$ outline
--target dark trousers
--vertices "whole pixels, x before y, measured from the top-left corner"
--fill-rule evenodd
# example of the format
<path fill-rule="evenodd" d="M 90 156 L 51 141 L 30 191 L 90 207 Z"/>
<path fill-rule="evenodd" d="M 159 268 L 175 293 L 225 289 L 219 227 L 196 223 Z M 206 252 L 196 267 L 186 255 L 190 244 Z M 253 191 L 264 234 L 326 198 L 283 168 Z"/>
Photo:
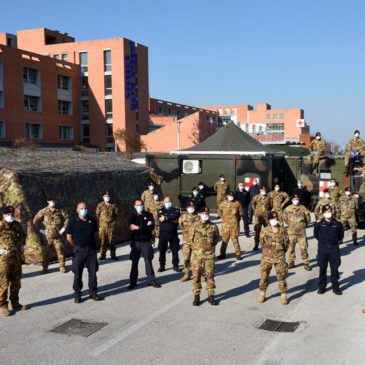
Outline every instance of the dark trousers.
<path fill-rule="evenodd" d="M 339 278 L 339 274 L 338 269 L 341 263 L 340 251 L 338 245 L 324 244 L 318 244 L 318 250 L 317 261 L 319 268 L 319 289 L 325 289 L 327 285 L 327 268 L 329 262 L 331 273 L 331 279 L 333 291 L 339 289 L 339 284 L 338 282 Z"/>
<path fill-rule="evenodd" d="M 161 232 L 160 231 L 158 248 L 160 253 L 159 260 L 161 266 L 165 266 L 166 262 L 166 253 L 169 243 L 171 248 L 172 256 L 172 263 L 175 268 L 179 265 L 179 259 L 178 252 L 180 248 L 179 243 L 177 232 L 169 233 L 171 232 Z"/>
<path fill-rule="evenodd" d="M 250 224 L 252 224 L 254 216 L 254 213 L 251 202 L 248 207 L 248 220 Z"/>
<path fill-rule="evenodd" d="M 75 295 L 80 295 L 83 287 L 82 276 L 83 270 L 85 266 L 88 270 L 89 278 L 88 286 L 90 295 L 97 294 L 97 280 L 96 273 L 98 270 L 98 263 L 97 258 L 96 249 L 87 247 L 75 247 L 72 263 L 72 269 L 74 276 L 73 288 Z"/>
<path fill-rule="evenodd" d="M 142 256 L 144 260 L 148 285 L 155 280 L 155 274 L 153 268 L 152 261 L 154 256 L 153 249 L 152 245 L 150 241 L 135 241 L 137 242 L 132 242 L 131 247 L 130 260 L 132 260 L 132 263 L 130 275 L 130 284 L 137 284 L 138 274 L 138 265 L 140 257 Z"/>
<path fill-rule="evenodd" d="M 247 236 L 249 233 L 249 220 L 248 207 L 246 208 L 244 208 L 242 220 L 243 220 L 244 232 Z"/>

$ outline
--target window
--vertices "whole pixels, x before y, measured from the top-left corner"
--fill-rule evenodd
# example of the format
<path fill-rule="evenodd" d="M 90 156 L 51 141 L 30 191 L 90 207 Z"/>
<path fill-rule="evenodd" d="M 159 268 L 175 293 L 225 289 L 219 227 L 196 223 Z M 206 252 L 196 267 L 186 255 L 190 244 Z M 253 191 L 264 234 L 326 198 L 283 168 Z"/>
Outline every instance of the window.
<path fill-rule="evenodd" d="M 83 124 L 82 127 L 82 131 L 81 129 L 82 135 L 82 142 L 85 143 L 89 143 L 90 141 L 90 129 L 89 124 Z"/>
<path fill-rule="evenodd" d="M 69 126 L 59 126 L 59 139 L 62 140 L 73 140 L 73 128 Z"/>
<path fill-rule="evenodd" d="M 3 91 L 0 91 L 0 108 L 3 108 L 4 104 L 4 100 L 2 99 L 4 99 L 3 95 Z"/>
<path fill-rule="evenodd" d="M 270 114 L 266 114 L 266 119 L 271 119 L 272 115 Z"/>
<path fill-rule="evenodd" d="M 177 117 L 180 117 L 181 115 L 181 110 L 177 110 L 176 113 Z"/>
<path fill-rule="evenodd" d="M 6 137 L 5 136 L 5 125 L 4 121 L 0 121 L 0 138 Z"/>
<path fill-rule="evenodd" d="M 61 57 L 63 61 L 68 61 L 68 54 L 62 54 Z"/>
<path fill-rule="evenodd" d="M 60 59 L 60 55 L 57 53 L 53 55 L 53 58 L 56 59 Z"/>
<path fill-rule="evenodd" d="M 113 95 L 112 94 L 112 79 L 111 75 L 105 75 L 104 79 L 105 81 L 105 96 Z"/>
<path fill-rule="evenodd" d="M 89 101 L 87 100 L 82 100 L 81 103 L 81 119 L 84 120 L 89 120 Z"/>
<path fill-rule="evenodd" d="M 23 79 L 24 83 L 28 83 L 32 84 L 39 85 L 39 70 L 31 68 L 25 67 L 23 69 Z"/>
<path fill-rule="evenodd" d="M 88 97 L 88 77 L 84 76 L 82 76 L 81 79 L 81 97 Z"/>
<path fill-rule="evenodd" d="M 57 81 L 58 89 L 69 90 L 71 89 L 71 78 L 67 76 L 57 74 Z"/>
<path fill-rule="evenodd" d="M 79 58 L 81 70 L 81 74 L 82 73 L 88 72 L 88 53 L 86 52 L 80 52 L 79 54 Z"/>
<path fill-rule="evenodd" d="M 38 97 L 26 95 L 24 95 L 24 110 L 26 111 L 39 112 L 40 110 L 40 98 Z"/>
<path fill-rule="evenodd" d="M 106 131 L 107 143 L 114 143 L 113 128 L 113 124 L 108 124 L 110 123 L 106 124 Z"/>
<path fill-rule="evenodd" d="M 164 113 L 164 111 L 162 107 L 160 105 L 158 108 L 158 113 L 159 115 L 163 115 Z"/>
<path fill-rule="evenodd" d="M 7 46 L 12 47 L 13 47 L 13 39 L 9 37 L 7 37 Z"/>
<path fill-rule="evenodd" d="M 106 119 L 112 119 L 113 117 L 112 100 L 105 100 L 105 115 Z"/>
<path fill-rule="evenodd" d="M 170 117 L 172 114 L 172 110 L 169 108 L 168 107 L 167 113 Z"/>
<path fill-rule="evenodd" d="M 104 53 L 104 72 L 107 72 L 112 70 L 111 59 L 111 51 L 109 50 L 105 50 Z"/>
<path fill-rule="evenodd" d="M 26 138 L 29 139 L 41 139 L 42 137 L 42 128 L 41 124 L 34 124 L 26 123 L 25 128 L 26 126 Z"/>
<path fill-rule="evenodd" d="M 285 118 L 285 114 L 279 114 L 279 119 L 284 119 Z"/>
<path fill-rule="evenodd" d="M 277 114 L 272 114 L 272 119 L 277 119 Z"/>
<path fill-rule="evenodd" d="M 70 101 L 58 100 L 58 113 L 61 114 L 66 115 L 70 115 L 72 114 L 71 109 L 71 103 Z"/>
<path fill-rule="evenodd" d="M 284 130 L 284 123 L 267 123 L 266 125 L 266 129 L 268 133 L 274 132 L 273 133 L 279 132 L 283 132 Z"/>

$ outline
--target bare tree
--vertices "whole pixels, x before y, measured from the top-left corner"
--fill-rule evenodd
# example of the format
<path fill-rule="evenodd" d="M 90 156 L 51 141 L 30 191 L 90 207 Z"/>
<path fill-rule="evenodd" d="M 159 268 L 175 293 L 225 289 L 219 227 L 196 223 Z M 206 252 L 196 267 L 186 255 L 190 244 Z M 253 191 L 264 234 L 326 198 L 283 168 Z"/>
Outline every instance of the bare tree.
<path fill-rule="evenodd" d="M 133 135 L 129 133 L 124 129 L 117 129 L 113 134 L 115 141 L 120 143 L 125 146 L 124 147 L 127 155 L 131 160 L 133 157 L 133 153 L 140 152 L 143 150 L 145 151 L 147 150 L 147 146 L 146 145 L 141 139 L 139 135 Z"/>

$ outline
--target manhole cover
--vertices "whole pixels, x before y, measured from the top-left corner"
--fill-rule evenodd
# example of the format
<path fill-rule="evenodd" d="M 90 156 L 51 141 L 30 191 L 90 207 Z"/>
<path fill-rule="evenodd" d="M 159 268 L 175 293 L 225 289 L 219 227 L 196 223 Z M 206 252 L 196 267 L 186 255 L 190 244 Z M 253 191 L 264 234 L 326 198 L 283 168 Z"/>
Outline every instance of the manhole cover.
<path fill-rule="evenodd" d="M 105 322 L 92 322 L 76 319 L 71 319 L 63 324 L 54 328 L 50 332 L 72 336 L 75 335 L 80 336 L 87 337 L 96 332 L 108 324 Z"/>
<path fill-rule="evenodd" d="M 258 328 L 261 329 L 269 331 L 282 332 L 294 332 L 298 327 L 300 323 L 301 322 L 286 322 L 267 319 L 259 325 Z"/>

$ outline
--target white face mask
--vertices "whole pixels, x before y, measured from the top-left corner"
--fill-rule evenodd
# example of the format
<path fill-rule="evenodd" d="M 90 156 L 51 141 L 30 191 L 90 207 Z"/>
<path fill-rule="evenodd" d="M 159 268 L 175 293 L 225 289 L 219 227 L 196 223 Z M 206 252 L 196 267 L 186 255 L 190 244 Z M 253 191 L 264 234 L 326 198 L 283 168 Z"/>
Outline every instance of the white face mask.
<path fill-rule="evenodd" d="M 48 205 L 49 205 L 50 208 L 54 208 L 55 206 L 55 202 L 54 201 L 50 201 Z"/>
<path fill-rule="evenodd" d="M 270 219 L 270 225 L 274 227 L 278 225 L 278 223 L 277 219 Z"/>
<path fill-rule="evenodd" d="M 233 196 L 229 196 L 227 197 L 228 201 L 233 201 L 234 199 L 234 197 Z"/>
<path fill-rule="evenodd" d="M 320 136 L 316 136 L 316 140 L 320 140 L 322 138 Z"/>
<path fill-rule="evenodd" d="M 154 189 L 154 186 L 150 186 L 147 188 L 151 191 L 155 190 Z"/>
<path fill-rule="evenodd" d="M 204 223 L 205 222 L 209 220 L 209 214 L 204 214 L 202 216 L 201 214 L 201 219 Z"/>
<path fill-rule="evenodd" d="M 324 215 L 325 219 L 331 219 L 332 217 L 332 213 L 330 212 L 326 212 L 322 215 Z"/>
<path fill-rule="evenodd" d="M 243 191 L 244 190 L 244 186 L 243 185 L 239 185 L 238 187 L 239 191 Z"/>
<path fill-rule="evenodd" d="M 345 192 L 346 196 L 350 196 L 351 194 L 351 192 L 347 191 Z"/>
<path fill-rule="evenodd" d="M 260 193 L 263 197 L 264 196 L 266 195 L 266 191 L 260 191 Z"/>
<path fill-rule="evenodd" d="M 108 196 L 106 196 L 102 199 L 104 199 L 104 202 L 109 203 L 110 201 L 110 197 Z"/>
<path fill-rule="evenodd" d="M 276 186 L 275 186 L 274 190 L 277 192 L 280 191 L 280 187 Z"/>
<path fill-rule="evenodd" d="M 257 182 L 255 181 L 253 181 L 253 186 L 257 185 Z"/>
<path fill-rule="evenodd" d="M 201 191 L 204 187 L 203 185 L 202 185 L 200 185 L 198 186 Z"/>
<path fill-rule="evenodd" d="M 299 200 L 294 200 L 292 201 L 293 205 L 297 206 L 298 204 L 299 206 Z"/>
<path fill-rule="evenodd" d="M 298 183 L 298 185 L 297 183 L 298 188 L 302 188 L 303 185 Z"/>
<path fill-rule="evenodd" d="M 354 135 L 357 139 L 360 135 L 359 133 L 355 133 Z"/>
<path fill-rule="evenodd" d="M 158 195 L 154 195 L 153 198 L 155 201 L 158 201 Z"/>
<path fill-rule="evenodd" d="M 8 216 L 4 216 L 4 220 L 8 223 L 10 223 L 14 222 L 15 219 L 14 216 L 10 215 L 6 215 Z"/>
<path fill-rule="evenodd" d="M 195 209 L 192 207 L 188 207 L 190 208 L 187 208 L 188 213 L 190 213 L 190 214 L 194 213 Z"/>
<path fill-rule="evenodd" d="M 324 196 L 327 200 L 328 199 L 330 198 L 330 194 L 329 193 L 325 193 Z"/>
<path fill-rule="evenodd" d="M 220 179 L 223 183 L 225 180 L 225 178 L 220 178 Z"/>
<path fill-rule="evenodd" d="M 198 195 L 198 191 L 194 191 L 192 192 L 194 196 L 197 196 Z"/>
<path fill-rule="evenodd" d="M 329 186 L 330 185 L 332 187 L 336 186 L 335 185 L 335 182 L 330 182 Z"/>

